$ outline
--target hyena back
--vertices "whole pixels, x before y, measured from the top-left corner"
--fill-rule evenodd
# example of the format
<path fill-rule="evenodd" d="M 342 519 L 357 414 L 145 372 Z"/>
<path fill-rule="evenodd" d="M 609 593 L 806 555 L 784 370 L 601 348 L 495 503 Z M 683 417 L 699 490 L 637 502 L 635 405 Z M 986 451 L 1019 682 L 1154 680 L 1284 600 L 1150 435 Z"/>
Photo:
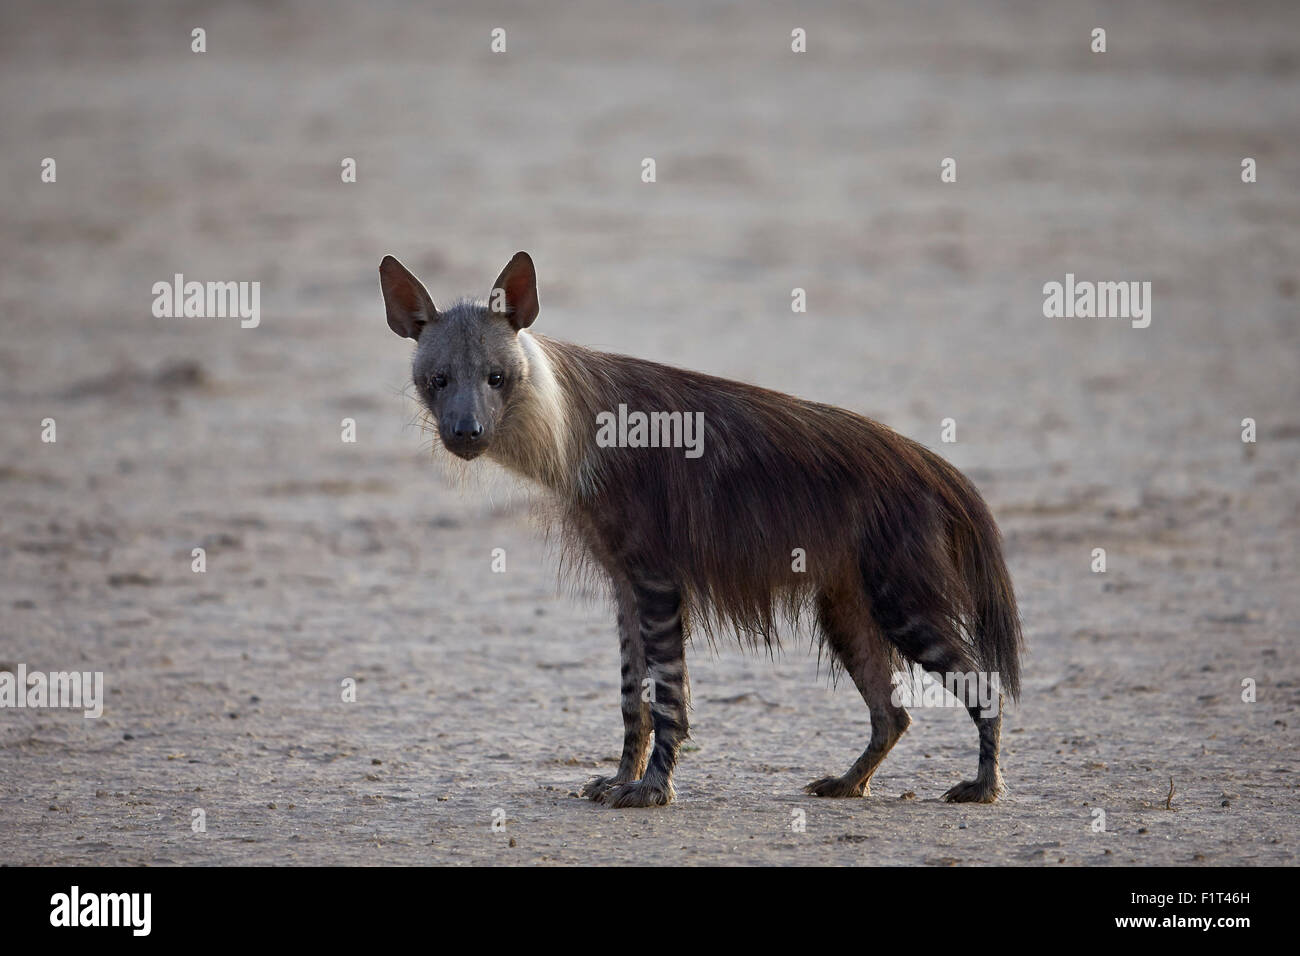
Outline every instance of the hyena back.
<path fill-rule="evenodd" d="M 688 681 L 683 647 L 691 627 L 711 633 L 724 627 L 771 646 L 780 614 L 815 607 L 818 637 L 858 688 L 871 713 L 868 747 L 845 774 L 808 783 L 807 793 L 830 797 L 866 795 L 871 775 L 910 723 L 906 710 L 895 702 L 892 676 L 902 657 L 938 674 L 992 673 L 1011 697 L 1019 695 L 1020 624 L 997 528 L 981 496 L 959 471 L 928 449 L 863 416 L 753 386 L 557 341 L 528 331 L 539 309 L 533 260 L 521 251 L 505 266 L 486 303 L 465 300 L 438 312 L 423 285 L 392 256 L 379 266 L 388 322 L 397 334 L 416 340 L 413 382 L 445 449 L 465 461 L 483 455 L 548 490 L 558 504 L 567 542 L 607 578 L 616 608 L 622 661 L 623 752 L 617 773 L 588 782 L 584 794 L 616 807 L 662 805 L 673 800 L 672 773 L 687 731 Z M 703 415 L 705 441 L 699 458 L 663 447 L 606 447 L 597 441 L 597 417 L 620 407 Z M 992 716 L 969 701 L 979 738 L 978 774 L 944 794 L 950 802 L 992 802 L 1003 787 L 998 767 L 1001 694 Z"/>

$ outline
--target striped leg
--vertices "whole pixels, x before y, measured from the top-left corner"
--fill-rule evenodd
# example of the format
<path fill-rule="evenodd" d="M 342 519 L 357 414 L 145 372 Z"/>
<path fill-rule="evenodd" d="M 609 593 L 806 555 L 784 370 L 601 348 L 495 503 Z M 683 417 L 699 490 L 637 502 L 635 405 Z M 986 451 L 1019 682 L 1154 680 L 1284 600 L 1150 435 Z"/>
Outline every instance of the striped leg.
<path fill-rule="evenodd" d="M 1002 695 L 999 695 L 996 716 L 984 717 L 978 707 L 967 708 L 976 726 L 979 737 L 979 761 L 976 780 L 959 782 L 943 795 L 947 802 L 966 802 L 993 803 L 1004 790 L 1003 782 L 998 768 L 1001 722 Z"/>
<path fill-rule="evenodd" d="M 635 594 L 627 580 L 616 579 L 615 588 L 621 659 L 621 707 L 625 731 L 622 755 L 617 775 L 593 777 L 581 790 L 581 795 L 596 800 L 611 787 L 639 779 L 645 771 L 651 732 L 650 704 L 642 699 L 646 667 Z"/>
<path fill-rule="evenodd" d="M 650 686 L 650 709 L 654 733 L 654 744 L 648 766 L 640 779 L 612 787 L 598 798 L 605 804 L 615 807 L 640 807 L 664 805 L 672 801 L 674 794 L 671 779 L 680 745 L 688 734 L 687 710 L 688 702 L 688 685 L 685 665 L 681 593 L 673 583 L 638 577 L 632 582 Z"/>
<path fill-rule="evenodd" d="M 959 635 L 936 609 L 939 605 L 922 590 L 905 588 L 885 580 L 868 583 L 873 613 L 883 635 L 908 657 L 929 671 L 945 675 L 970 673 L 977 670 L 970 648 L 963 644 Z M 976 780 L 960 782 L 944 794 L 945 801 L 991 803 L 997 799 L 1003 788 L 998 766 L 1002 702 L 1000 694 L 996 716 L 983 717 L 978 707 L 968 708 L 979 735 L 979 763 Z"/>

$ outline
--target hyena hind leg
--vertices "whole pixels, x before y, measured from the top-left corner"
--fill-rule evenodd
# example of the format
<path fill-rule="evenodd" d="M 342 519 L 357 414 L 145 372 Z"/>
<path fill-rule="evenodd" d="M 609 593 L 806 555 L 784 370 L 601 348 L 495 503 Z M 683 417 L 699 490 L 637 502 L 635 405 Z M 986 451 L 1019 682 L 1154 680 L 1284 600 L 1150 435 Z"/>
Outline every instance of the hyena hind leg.
<path fill-rule="evenodd" d="M 998 764 L 1001 726 L 1002 696 L 999 694 L 996 716 L 983 716 L 978 706 L 967 708 L 979 733 L 979 761 L 976 780 L 960 782 L 944 794 L 944 799 L 949 802 L 993 803 L 1004 790 Z"/>
<path fill-rule="evenodd" d="M 893 702 L 889 650 L 878 634 L 862 601 L 823 595 L 819 602 L 819 625 L 832 653 L 849 675 L 869 708 L 871 724 L 871 735 L 867 748 L 843 776 L 818 778 L 804 787 L 805 792 L 818 797 L 863 797 L 870 793 L 870 777 L 909 726 L 910 718 L 906 710 Z"/>
<path fill-rule="evenodd" d="M 954 631 L 943 613 L 943 602 L 924 589 L 905 587 L 887 579 L 868 583 L 874 616 L 883 636 L 906 656 L 929 672 L 945 675 L 966 674 L 977 670 L 971 650 Z M 978 705 L 967 707 L 979 733 L 979 765 L 976 780 L 961 782 L 945 793 L 944 799 L 950 802 L 994 802 L 1003 788 L 998 768 L 1002 700 L 999 695 L 997 714 L 983 717 Z"/>
<path fill-rule="evenodd" d="M 649 702 L 643 700 L 643 683 L 648 675 L 634 591 L 627 580 L 615 579 L 614 587 L 621 656 L 621 708 L 624 726 L 623 749 L 617 774 L 610 776 L 598 776 L 585 783 L 579 795 L 596 801 L 612 787 L 638 780 L 644 772 L 648 756 L 652 726 Z"/>

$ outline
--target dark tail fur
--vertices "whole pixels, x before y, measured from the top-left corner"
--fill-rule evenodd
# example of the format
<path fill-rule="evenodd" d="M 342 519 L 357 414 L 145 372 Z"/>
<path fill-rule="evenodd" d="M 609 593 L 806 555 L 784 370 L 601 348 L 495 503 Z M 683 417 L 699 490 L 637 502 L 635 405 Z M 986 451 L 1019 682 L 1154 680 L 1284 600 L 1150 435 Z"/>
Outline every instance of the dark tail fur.
<path fill-rule="evenodd" d="M 986 504 L 968 479 L 945 460 L 933 455 L 941 484 L 951 501 L 948 531 L 957 574 L 965 586 L 968 595 L 970 628 L 982 667 L 998 673 L 1002 686 L 1014 700 L 1020 693 L 1020 655 L 1023 645 L 1019 615 L 1011 579 L 1004 559 L 1000 532 Z"/>
<path fill-rule="evenodd" d="M 1002 688 L 1014 698 L 1019 694 L 1019 654 L 1022 644 L 1015 597 L 1002 554 L 1000 535 L 990 512 L 973 485 L 953 465 L 921 446 L 897 437 L 900 464 L 911 474 L 910 496 L 889 499 L 887 507 L 868 524 L 858 556 L 862 577 L 880 633 L 905 657 L 937 672 L 997 671 Z"/>

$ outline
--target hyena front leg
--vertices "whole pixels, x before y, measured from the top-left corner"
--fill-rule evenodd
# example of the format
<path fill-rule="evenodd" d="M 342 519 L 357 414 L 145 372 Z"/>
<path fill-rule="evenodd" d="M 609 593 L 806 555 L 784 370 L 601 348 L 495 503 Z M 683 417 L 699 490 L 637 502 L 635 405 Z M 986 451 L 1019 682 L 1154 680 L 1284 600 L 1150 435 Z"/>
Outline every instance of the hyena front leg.
<path fill-rule="evenodd" d="M 889 651 L 873 623 L 867 607 L 856 595 L 847 592 L 841 595 L 823 594 L 819 600 L 819 626 L 833 654 L 849 675 L 869 708 L 871 725 L 871 737 L 867 748 L 843 776 L 818 778 L 803 789 L 811 795 L 823 797 L 859 797 L 869 795 L 870 777 L 911 723 L 906 710 L 893 702 Z"/>
<path fill-rule="evenodd" d="M 637 576 L 632 582 L 646 664 L 651 699 L 649 704 L 654 734 L 654 744 L 649 763 L 641 779 L 616 785 L 599 796 L 601 802 L 617 808 L 665 805 L 674 799 L 671 779 L 680 745 L 688 734 L 687 707 L 688 684 L 684 658 L 684 639 L 682 623 L 682 603 L 680 590 L 670 582 Z"/>
<path fill-rule="evenodd" d="M 635 594 L 629 581 L 616 577 L 614 587 L 621 655 L 621 707 L 625 731 L 622 755 L 617 773 L 613 776 L 598 776 L 589 781 L 581 790 L 581 795 L 595 800 L 612 787 L 639 779 L 644 772 L 650 743 L 651 727 L 650 706 L 645 694 L 647 670 Z"/>

